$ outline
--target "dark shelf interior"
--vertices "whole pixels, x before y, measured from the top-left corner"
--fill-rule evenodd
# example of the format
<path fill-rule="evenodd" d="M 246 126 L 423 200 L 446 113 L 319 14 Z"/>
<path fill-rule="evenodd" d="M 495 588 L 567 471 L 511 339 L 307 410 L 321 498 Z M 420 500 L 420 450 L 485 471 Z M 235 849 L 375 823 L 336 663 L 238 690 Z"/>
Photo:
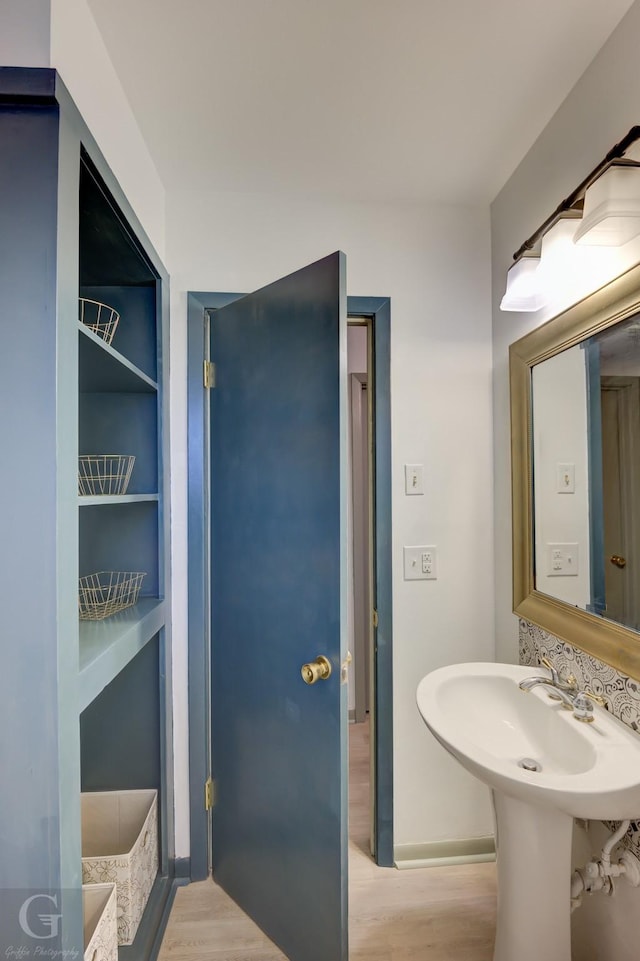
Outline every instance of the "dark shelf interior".
<path fill-rule="evenodd" d="M 154 286 L 158 278 L 116 202 L 102 181 L 84 150 L 81 157 L 80 180 L 80 285 L 113 285 Z"/>
<path fill-rule="evenodd" d="M 120 319 L 111 342 L 110 347 L 155 382 L 157 377 L 156 308 L 156 286 L 139 287 L 111 285 L 107 286 L 83 285 L 80 289 L 80 297 L 108 305 L 119 313 Z"/>
<path fill-rule="evenodd" d="M 83 511 L 80 525 L 79 548 L 79 573 L 81 577 L 102 571 L 145 572 L 140 597 L 159 597 L 158 544 L 158 505 L 155 501 L 123 504 L 106 505 L 98 510 Z"/>
<path fill-rule="evenodd" d="M 78 327 L 79 337 L 79 392 L 157 392 L 157 384 L 150 378 L 111 348 L 100 341 L 99 337 L 79 323 Z"/>
<path fill-rule="evenodd" d="M 144 647 L 84 711 L 80 717 L 81 745 L 81 778 L 83 791 L 106 791 L 151 788 L 159 790 L 161 785 L 159 677 L 159 644 L 157 637 Z"/>
<path fill-rule="evenodd" d="M 157 436 L 158 428 L 156 395 L 144 393 L 84 393 L 80 395 L 79 410 L 79 454 L 111 454 L 135 455 L 136 460 L 132 471 L 128 494 L 152 494 L 158 492 Z"/>

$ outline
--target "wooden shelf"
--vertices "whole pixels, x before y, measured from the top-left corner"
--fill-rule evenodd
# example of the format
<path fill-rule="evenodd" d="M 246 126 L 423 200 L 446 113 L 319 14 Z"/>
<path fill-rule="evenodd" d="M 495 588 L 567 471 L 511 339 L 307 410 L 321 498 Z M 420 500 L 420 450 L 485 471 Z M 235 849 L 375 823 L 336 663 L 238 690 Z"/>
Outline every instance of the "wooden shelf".
<path fill-rule="evenodd" d="M 147 493 L 143 494 L 109 495 L 92 495 L 78 496 L 78 503 L 80 507 L 87 507 L 113 505 L 154 501 L 158 501 L 160 496 L 156 493 Z"/>
<path fill-rule="evenodd" d="M 158 387 L 157 383 L 83 324 L 78 321 L 79 339 L 79 392 L 106 393 L 114 392 L 123 393 L 152 393 L 157 391 Z"/>
<path fill-rule="evenodd" d="M 79 676 L 79 712 L 83 711 L 132 659 L 158 632 L 164 626 L 164 601 L 157 598 L 143 597 L 136 605 L 101 621 L 80 621 Z"/>

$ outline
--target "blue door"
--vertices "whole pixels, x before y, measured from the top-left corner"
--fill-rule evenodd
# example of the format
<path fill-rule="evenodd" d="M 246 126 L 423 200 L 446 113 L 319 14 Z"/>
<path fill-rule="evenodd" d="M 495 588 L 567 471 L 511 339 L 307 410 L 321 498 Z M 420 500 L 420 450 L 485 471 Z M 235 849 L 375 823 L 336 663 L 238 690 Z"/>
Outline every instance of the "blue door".
<path fill-rule="evenodd" d="M 216 383 L 211 395 L 212 768 L 215 785 L 212 862 L 215 879 L 292 961 L 347 961 L 347 689 L 340 676 L 346 656 L 346 303 L 344 254 L 336 253 L 215 312 L 211 320 L 211 357 L 216 366 Z M 307 684 L 301 675 L 304 664 L 313 665 L 308 677 L 326 674 L 326 666 L 313 664 L 318 656 L 328 659 L 330 675 Z"/>

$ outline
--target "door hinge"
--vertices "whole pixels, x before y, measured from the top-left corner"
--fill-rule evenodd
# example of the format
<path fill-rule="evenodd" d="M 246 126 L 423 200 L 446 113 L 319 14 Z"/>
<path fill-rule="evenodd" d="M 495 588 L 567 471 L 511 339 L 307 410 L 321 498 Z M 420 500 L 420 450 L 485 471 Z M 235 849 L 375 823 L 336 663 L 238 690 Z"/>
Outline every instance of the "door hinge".
<path fill-rule="evenodd" d="M 214 807 L 215 801 L 215 785 L 213 780 L 210 776 L 205 783 L 205 810 L 208 811 Z"/>
<path fill-rule="evenodd" d="M 377 629 L 379 621 L 377 609 L 373 609 L 372 615 L 372 619 L 373 627 Z"/>
<path fill-rule="evenodd" d="M 216 385 L 216 368 L 215 363 L 205 359 L 204 363 L 203 380 L 205 389 L 213 389 Z"/>

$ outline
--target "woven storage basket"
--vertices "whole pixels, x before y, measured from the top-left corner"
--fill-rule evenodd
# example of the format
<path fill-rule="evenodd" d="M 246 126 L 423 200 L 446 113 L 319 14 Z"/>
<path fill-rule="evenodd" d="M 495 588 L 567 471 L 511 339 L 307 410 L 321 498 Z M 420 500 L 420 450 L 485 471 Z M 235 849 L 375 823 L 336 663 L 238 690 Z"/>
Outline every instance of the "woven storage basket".
<path fill-rule="evenodd" d="M 118 929 L 116 888 L 114 884 L 96 884 L 83 886 L 82 892 L 83 910 L 84 956 L 85 961 L 118 961 Z"/>
<path fill-rule="evenodd" d="M 116 883 L 119 944 L 131 944 L 134 939 L 158 871 L 158 823 L 157 792 L 153 790 L 86 793 L 81 794 L 82 832 L 82 875 L 84 884 L 101 883 Z"/>

